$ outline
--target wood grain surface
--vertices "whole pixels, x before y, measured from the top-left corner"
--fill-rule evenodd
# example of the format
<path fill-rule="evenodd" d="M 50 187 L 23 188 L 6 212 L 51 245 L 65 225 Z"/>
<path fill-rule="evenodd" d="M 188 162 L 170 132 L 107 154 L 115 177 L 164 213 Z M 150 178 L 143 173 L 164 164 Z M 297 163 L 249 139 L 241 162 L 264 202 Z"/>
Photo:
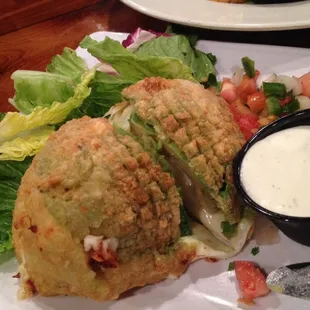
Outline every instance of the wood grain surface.
<path fill-rule="evenodd" d="M 0 3 L 0 35 L 23 28 L 25 27 L 53 17 L 86 7 L 99 2 L 101 1 L 99 0 L 29 0 L 2 0 Z"/>
<path fill-rule="evenodd" d="M 164 23 L 158 21 L 145 16 L 130 9 L 122 4 L 117 0 L 108 0 L 92 6 L 42 22 L 26 28 L 0 36 L 0 111 L 4 112 L 12 109 L 7 100 L 14 95 L 13 81 L 9 78 L 16 69 L 45 70 L 46 66 L 54 55 L 60 53 L 65 46 L 76 48 L 85 35 L 93 32 L 105 30 L 125 32 L 134 30 L 139 25 L 146 28 L 151 27 L 161 31 L 165 29 Z"/>
<path fill-rule="evenodd" d="M 14 92 L 13 83 L 10 77 L 13 72 L 18 69 L 40 70 L 44 71 L 46 66 L 54 55 L 61 52 L 65 46 L 75 48 L 85 35 L 98 31 L 107 31 L 130 32 L 139 26 L 148 29 L 153 29 L 159 31 L 163 31 L 166 27 L 167 23 L 156 20 L 134 11 L 122 4 L 117 0 L 104 0 L 97 4 L 38 23 L 32 26 L 28 27 L 0 36 L 0 111 L 4 112 L 13 109 L 8 103 L 7 99 L 13 96 Z M 183 31 L 189 33 L 197 33 L 204 39 L 232 42 L 238 42 L 282 45 L 304 47 L 310 48 L 310 29 L 306 30 L 273 32 L 249 32 L 245 33 L 196 29 L 185 27 Z"/>

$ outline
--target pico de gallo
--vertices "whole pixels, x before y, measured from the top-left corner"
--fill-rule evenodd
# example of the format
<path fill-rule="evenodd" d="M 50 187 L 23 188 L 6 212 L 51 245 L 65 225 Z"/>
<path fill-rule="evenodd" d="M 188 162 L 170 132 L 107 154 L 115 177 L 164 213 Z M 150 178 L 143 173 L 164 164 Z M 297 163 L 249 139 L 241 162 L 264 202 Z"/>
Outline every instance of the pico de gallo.
<path fill-rule="evenodd" d="M 273 74 L 263 82 L 261 87 L 259 87 L 257 81 L 260 74 L 259 70 L 256 70 L 254 61 L 245 56 L 242 60 L 242 67 L 235 72 L 232 78 L 224 78 L 220 90 L 220 94 L 229 104 L 230 109 L 236 121 L 239 125 L 242 132 L 247 140 L 261 127 L 270 123 L 280 117 L 294 112 L 300 110 L 310 108 L 310 72 L 298 78 Z"/>

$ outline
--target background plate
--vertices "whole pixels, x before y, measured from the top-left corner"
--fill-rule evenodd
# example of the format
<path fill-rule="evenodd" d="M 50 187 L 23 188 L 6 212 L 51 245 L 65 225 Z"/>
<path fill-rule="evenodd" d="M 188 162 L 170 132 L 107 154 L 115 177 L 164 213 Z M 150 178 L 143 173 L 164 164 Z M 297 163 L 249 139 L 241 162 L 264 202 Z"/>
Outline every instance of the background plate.
<path fill-rule="evenodd" d="M 310 1 L 308 0 L 284 4 L 260 5 L 222 3 L 205 0 L 195 0 L 191 1 L 185 0 L 120 0 L 124 3 L 136 10 L 159 19 L 192 26 L 196 27 L 225 30 L 260 31 L 310 28 Z"/>
<path fill-rule="evenodd" d="M 228 265 L 231 260 L 225 260 L 214 263 L 208 263 L 203 260 L 193 264 L 186 273 L 177 280 L 167 280 L 152 286 L 147 286 L 136 291 L 131 296 L 115 302 L 98 303 L 90 300 L 76 297 L 52 297 L 48 298 L 36 297 L 28 301 L 18 301 L 16 297 L 19 282 L 11 277 L 17 272 L 17 263 L 14 259 L 0 265 L 0 310 L 7 310 L 112 310 L 169 310 L 173 309 L 184 310 L 192 309 L 197 310 L 223 310 L 248 308 L 237 304 L 238 293 L 235 282 L 234 271 L 227 272 Z M 303 49 L 256 45 L 224 43 L 207 41 L 200 41 L 198 45 L 200 49 L 214 53 L 218 58 L 217 70 L 221 76 L 230 76 L 236 66 L 240 65 L 240 59 L 246 55 L 255 59 L 257 68 L 262 72 L 263 78 L 273 72 L 285 74 L 300 75 L 310 71 L 310 50 Z M 310 248 L 297 244 L 280 233 L 280 243 L 275 245 L 260 246 L 260 253 L 256 256 L 251 255 L 251 249 L 256 246 L 255 239 L 251 241 L 235 259 L 255 261 L 268 272 L 287 264 L 309 261 L 310 255 Z M 250 310 L 273 310 L 277 309 L 286 310 L 296 309 L 301 310 L 309 310 L 309 301 L 294 298 L 281 295 L 270 294 L 266 297 L 257 300 L 257 305 Z M 91 35 L 92 39 L 103 40 L 106 35 L 121 42 L 127 34 L 98 32 Z M 78 48 L 77 53 L 86 60 L 89 66 L 95 65 L 98 61 L 90 56 L 84 49 Z"/>

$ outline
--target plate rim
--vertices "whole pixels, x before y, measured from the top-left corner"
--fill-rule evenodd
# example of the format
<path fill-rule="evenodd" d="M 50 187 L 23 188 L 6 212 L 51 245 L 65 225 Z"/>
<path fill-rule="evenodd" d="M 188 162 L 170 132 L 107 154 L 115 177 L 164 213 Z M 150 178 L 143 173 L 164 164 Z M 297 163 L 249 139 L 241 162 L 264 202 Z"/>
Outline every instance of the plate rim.
<path fill-rule="evenodd" d="M 150 8 L 141 4 L 141 0 L 119 0 L 123 3 L 133 9 L 141 13 L 151 17 L 170 22 L 177 23 L 192 27 L 216 30 L 235 31 L 276 31 L 287 30 L 310 29 L 310 15 L 308 20 L 303 19 L 298 21 L 274 23 L 268 23 L 264 22 L 260 23 L 240 23 L 228 22 L 224 24 L 212 21 L 207 21 L 203 22 L 197 21 L 191 21 L 184 17 L 177 17 L 174 15 L 167 13 L 163 10 L 158 10 L 152 7 Z M 242 8 L 250 5 L 246 4 L 225 3 L 213 2 L 215 4 L 229 6 L 232 8 L 238 6 Z M 305 1 L 306 10 L 307 8 L 310 13 L 310 1 L 306 0 L 295 1 L 300 4 L 300 2 Z M 277 4 L 263 5 L 265 6 L 273 10 L 277 8 Z M 291 3 L 281 5 L 289 7 L 288 9 L 295 6 L 295 2 Z M 195 0 L 201 4 L 212 0 Z M 180 5 L 180 0 L 169 0 L 179 5 Z M 186 0 L 182 0 L 181 5 L 185 4 Z M 155 0 L 155 2 L 161 1 L 165 2 L 167 0 Z M 264 6 L 260 5 L 261 9 Z"/>

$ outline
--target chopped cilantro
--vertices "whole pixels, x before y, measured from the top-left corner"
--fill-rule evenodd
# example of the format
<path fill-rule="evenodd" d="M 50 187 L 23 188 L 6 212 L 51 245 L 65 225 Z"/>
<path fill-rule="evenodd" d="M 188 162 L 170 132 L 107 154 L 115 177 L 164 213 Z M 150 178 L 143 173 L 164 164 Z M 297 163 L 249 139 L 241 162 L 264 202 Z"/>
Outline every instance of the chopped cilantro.
<path fill-rule="evenodd" d="M 228 271 L 231 271 L 235 269 L 235 267 L 234 262 L 230 262 L 228 266 Z"/>
<path fill-rule="evenodd" d="M 259 247 L 254 247 L 253 249 L 252 247 L 251 253 L 254 257 L 255 256 L 259 253 L 260 250 Z"/>
<path fill-rule="evenodd" d="M 232 237 L 234 233 L 235 233 L 237 228 L 237 224 L 236 223 L 234 224 L 229 224 L 231 223 L 227 221 L 223 221 L 222 223 L 221 221 L 221 225 L 222 233 L 228 238 Z"/>

